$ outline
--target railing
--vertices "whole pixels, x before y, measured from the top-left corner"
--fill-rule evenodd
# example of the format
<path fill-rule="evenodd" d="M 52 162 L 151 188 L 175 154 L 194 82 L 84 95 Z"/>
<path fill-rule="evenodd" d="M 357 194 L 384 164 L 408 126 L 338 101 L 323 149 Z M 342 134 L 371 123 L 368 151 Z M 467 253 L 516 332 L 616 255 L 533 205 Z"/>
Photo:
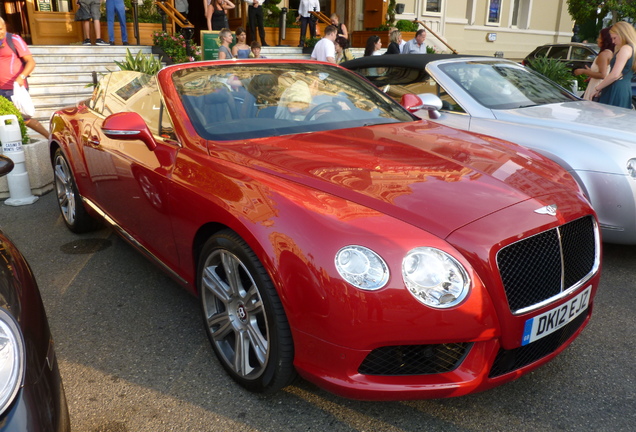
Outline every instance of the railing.
<path fill-rule="evenodd" d="M 458 52 L 453 48 L 429 27 L 423 22 L 419 20 L 414 20 L 413 22 L 417 23 L 423 26 L 426 30 L 428 32 L 431 34 L 441 42 L 453 52 L 453 54 L 458 54 Z"/>
<path fill-rule="evenodd" d="M 173 4 L 165 0 L 156 0 L 155 4 L 160 10 L 159 12 L 162 17 L 162 29 L 165 33 L 167 29 L 166 17 L 169 17 L 175 24 L 181 28 L 181 34 L 184 36 L 186 44 L 186 54 L 191 57 L 192 53 L 191 46 L 191 41 L 194 35 L 194 25 L 191 24 L 184 15 L 177 11 Z"/>

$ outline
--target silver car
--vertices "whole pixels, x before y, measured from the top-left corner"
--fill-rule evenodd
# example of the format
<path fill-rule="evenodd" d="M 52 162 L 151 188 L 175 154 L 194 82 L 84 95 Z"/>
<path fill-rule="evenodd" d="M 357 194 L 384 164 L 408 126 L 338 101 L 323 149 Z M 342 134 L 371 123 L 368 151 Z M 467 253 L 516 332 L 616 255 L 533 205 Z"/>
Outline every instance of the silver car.
<path fill-rule="evenodd" d="M 452 55 L 386 55 L 366 57 L 346 62 L 344 66 L 366 77 L 398 100 L 408 94 L 412 102 L 410 110 L 421 117 L 461 129 L 488 135 L 514 142 L 532 149 L 559 163 L 574 176 L 596 210 L 603 231 L 603 241 L 611 243 L 636 244 L 636 112 L 580 99 L 537 73 L 515 62 L 487 57 L 468 57 Z"/>

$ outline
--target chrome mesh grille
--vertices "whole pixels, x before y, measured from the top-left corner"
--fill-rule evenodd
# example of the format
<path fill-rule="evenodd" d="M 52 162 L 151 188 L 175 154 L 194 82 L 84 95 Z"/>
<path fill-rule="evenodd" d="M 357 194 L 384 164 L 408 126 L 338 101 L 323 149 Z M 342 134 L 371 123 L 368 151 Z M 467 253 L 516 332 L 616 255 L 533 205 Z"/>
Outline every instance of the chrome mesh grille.
<path fill-rule="evenodd" d="M 573 286 L 584 279 L 594 271 L 597 253 L 597 244 L 593 216 L 587 216 L 512 244 L 497 253 L 497 263 L 510 309 L 513 313 L 541 302 L 557 295 Z"/>

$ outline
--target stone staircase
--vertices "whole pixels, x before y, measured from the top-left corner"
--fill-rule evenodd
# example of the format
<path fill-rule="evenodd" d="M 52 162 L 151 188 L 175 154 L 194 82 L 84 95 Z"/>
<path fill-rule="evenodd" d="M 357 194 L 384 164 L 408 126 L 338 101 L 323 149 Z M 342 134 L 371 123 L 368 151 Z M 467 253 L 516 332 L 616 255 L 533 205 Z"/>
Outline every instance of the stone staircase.
<path fill-rule="evenodd" d="M 30 93 L 36 108 L 35 118 L 47 128 L 51 114 L 61 108 L 75 104 L 90 97 L 92 93 L 93 73 L 101 74 L 120 69 L 114 62 L 124 60 L 127 47 L 134 56 L 140 50 L 145 54 L 151 54 L 151 46 L 90 46 L 74 45 L 52 46 L 29 46 L 37 65 L 29 79 Z M 273 46 L 262 48 L 262 54 L 269 59 L 309 59 L 310 55 L 302 53 L 302 49 L 297 47 Z M 354 53 L 357 57 L 362 55 L 363 50 L 358 49 Z M 40 136 L 29 128 L 29 133 L 36 137 Z"/>

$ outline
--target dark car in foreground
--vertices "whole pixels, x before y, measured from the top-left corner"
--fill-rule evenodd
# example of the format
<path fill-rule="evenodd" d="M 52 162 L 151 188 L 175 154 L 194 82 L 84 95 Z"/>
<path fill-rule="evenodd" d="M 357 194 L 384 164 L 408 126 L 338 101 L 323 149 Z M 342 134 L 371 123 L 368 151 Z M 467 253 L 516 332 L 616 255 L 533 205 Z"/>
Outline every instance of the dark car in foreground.
<path fill-rule="evenodd" d="M 244 60 L 200 62 L 168 66 L 154 76 L 133 72 L 114 72 L 101 79 L 91 99 L 56 112 L 52 117 L 50 147 L 60 210 L 69 229 L 79 232 L 91 229 L 96 218 L 102 219 L 200 299 L 205 331 L 222 366 L 236 382 L 255 392 L 273 392 L 289 384 L 297 374 L 339 395 L 361 399 L 404 399 L 461 396 L 511 381 L 556 357 L 589 323 L 600 272 L 600 242 L 596 216 L 571 176 L 550 160 L 516 145 L 420 120 L 358 75 L 337 66 L 313 61 Z"/>
<path fill-rule="evenodd" d="M 591 67 L 594 60 L 598 54 L 599 48 L 596 43 L 580 43 L 570 42 L 572 43 L 548 44 L 538 47 L 529 54 L 523 59 L 522 64 L 526 65 L 533 60 L 540 57 L 545 57 L 555 59 L 564 63 L 569 69 L 573 70 L 579 68 Z"/>
<path fill-rule="evenodd" d="M 70 432 L 70 424 L 66 400 L 60 375 L 53 341 L 39 290 L 30 268 L 25 259 L 12 242 L 0 230 L 0 432 Z M 0 175 L 6 175 L 13 167 L 13 162 L 5 156 L 0 156 Z"/>

